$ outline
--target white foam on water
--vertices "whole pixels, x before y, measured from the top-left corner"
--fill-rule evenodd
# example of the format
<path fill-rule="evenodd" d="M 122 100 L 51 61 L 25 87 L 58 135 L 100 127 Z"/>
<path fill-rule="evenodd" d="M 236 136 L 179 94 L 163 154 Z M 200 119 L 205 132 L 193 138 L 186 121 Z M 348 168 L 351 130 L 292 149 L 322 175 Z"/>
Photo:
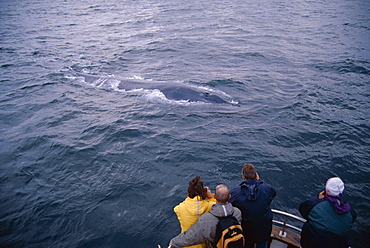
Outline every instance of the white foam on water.
<path fill-rule="evenodd" d="M 112 90 L 119 92 L 134 92 L 142 95 L 147 101 L 152 102 L 164 103 L 186 105 L 213 104 L 200 101 L 178 100 L 173 100 L 167 99 L 165 95 L 161 91 L 157 89 L 143 89 L 145 88 L 130 89 L 130 90 L 119 88 L 120 84 L 122 83 L 121 80 L 114 75 L 98 76 L 96 80 L 92 82 L 87 82 L 83 76 L 67 75 L 65 77 L 70 79 L 75 80 L 80 83 L 84 83 L 93 87 L 105 89 Z M 194 88 L 203 90 L 212 93 L 216 94 L 221 95 L 224 100 L 229 103 L 235 105 L 239 103 L 237 101 L 233 100 L 231 96 L 222 91 L 205 86 L 203 86 L 187 83 L 176 81 L 177 83 L 181 83 Z M 139 75 L 135 75 L 123 78 L 122 80 L 129 79 L 148 81 L 148 84 L 154 80 L 150 79 L 146 79 Z"/>

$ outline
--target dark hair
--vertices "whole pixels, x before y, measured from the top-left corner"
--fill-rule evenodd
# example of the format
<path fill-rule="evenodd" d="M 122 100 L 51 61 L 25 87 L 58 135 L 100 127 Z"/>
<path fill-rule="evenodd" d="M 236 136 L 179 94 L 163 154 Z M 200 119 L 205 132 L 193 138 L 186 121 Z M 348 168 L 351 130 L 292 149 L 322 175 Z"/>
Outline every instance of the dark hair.
<path fill-rule="evenodd" d="M 204 199 L 207 197 L 207 191 L 204 187 L 204 185 L 199 176 L 196 176 L 195 178 L 190 181 L 189 182 L 188 193 L 188 197 L 193 198 L 196 196 L 200 196 L 203 200 Z"/>
<path fill-rule="evenodd" d="M 251 164 L 244 164 L 242 170 L 242 174 L 244 177 L 244 178 L 248 180 L 249 179 L 255 179 L 256 177 L 256 171 L 255 167 Z"/>

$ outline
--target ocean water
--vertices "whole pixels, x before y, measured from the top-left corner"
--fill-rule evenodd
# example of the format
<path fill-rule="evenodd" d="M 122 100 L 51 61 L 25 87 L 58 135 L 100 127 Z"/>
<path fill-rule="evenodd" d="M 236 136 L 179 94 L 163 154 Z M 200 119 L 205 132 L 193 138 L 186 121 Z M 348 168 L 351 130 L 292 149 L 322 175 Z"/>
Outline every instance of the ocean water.
<path fill-rule="evenodd" d="M 255 164 L 262 179 L 274 186 L 278 193 L 271 207 L 298 215 L 298 207 L 301 202 L 318 194 L 329 177 L 340 176 L 346 184 L 344 198 L 357 211 L 358 217 L 350 234 L 351 247 L 369 247 L 370 191 L 370 108 L 370 2 L 366 0 L 288 0 L 238 0 L 188 1 L 140 0 L 136 1 L 92 0 L 0 0 L 0 247 L 148 247 L 166 246 L 171 238 L 181 231 L 173 208 L 186 197 L 188 181 L 198 174 L 213 192 L 216 185 L 223 183 L 232 188 L 241 182 L 241 166 L 246 162 Z M 129 79 L 135 79 L 150 84 L 154 81 L 170 85 L 181 83 L 227 96 L 231 99 L 230 104 L 217 104 L 169 100 L 160 91 L 143 89 L 127 90 L 117 87 Z M 97 80 L 91 83 L 75 73 L 95 76 Z"/>

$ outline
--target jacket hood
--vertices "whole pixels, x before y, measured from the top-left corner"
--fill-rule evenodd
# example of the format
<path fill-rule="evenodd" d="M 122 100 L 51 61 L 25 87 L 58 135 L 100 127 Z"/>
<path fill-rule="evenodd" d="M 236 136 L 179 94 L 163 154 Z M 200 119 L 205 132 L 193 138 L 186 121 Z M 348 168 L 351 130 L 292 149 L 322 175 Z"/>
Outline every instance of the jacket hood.
<path fill-rule="evenodd" d="M 340 215 L 342 215 L 350 211 L 350 206 L 347 202 L 343 202 L 340 198 L 340 196 L 337 196 L 325 195 L 324 198 L 326 200 L 333 206 L 336 213 Z"/>
<path fill-rule="evenodd" d="M 197 196 L 193 198 L 191 198 L 187 197 L 184 201 L 177 206 L 176 206 L 174 210 L 176 213 L 180 213 L 185 216 L 185 215 L 194 216 L 198 216 L 197 218 L 204 213 L 210 211 L 212 205 L 216 203 L 216 199 L 206 199 L 204 200 Z"/>
<path fill-rule="evenodd" d="M 212 207 L 212 205 L 216 203 L 216 202 L 215 198 L 211 199 L 202 200 L 199 196 L 192 198 L 187 197 L 183 202 L 182 202 L 174 208 L 174 212 L 175 212 L 180 223 L 181 228 L 182 232 L 187 230 L 192 225 L 196 222 L 199 217 L 200 216 L 205 213 L 210 211 Z"/>
<path fill-rule="evenodd" d="M 231 203 L 218 203 L 214 205 L 213 205 L 211 210 L 210 213 L 217 217 L 226 217 L 234 214 L 234 209 Z"/>
<path fill-rule="evenodd" d="M 240 184 L 241 188 L 241 192 L 247 196 L 247 198 L 249 201 L 253 201 L 257 200 L 260 194 L 259 186 L 264 182 L 260 180 L 250 179 L 244 181 Z"/>

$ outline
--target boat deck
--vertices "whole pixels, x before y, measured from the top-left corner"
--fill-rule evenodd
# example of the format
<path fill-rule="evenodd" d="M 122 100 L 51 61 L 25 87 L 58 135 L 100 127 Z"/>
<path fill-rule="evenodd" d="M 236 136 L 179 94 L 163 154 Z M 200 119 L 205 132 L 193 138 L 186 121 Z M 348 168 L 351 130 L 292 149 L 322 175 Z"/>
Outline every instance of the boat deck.
<path fill-rule="evenodd" d="M 273 214 L 274 212 L 273 227 L 269 244 L 269 248 L 300 248 L 301 231 L 301 227 L 306 220 L 302 218 L 289 213 L 273 209 L 272 210 Z"/>

